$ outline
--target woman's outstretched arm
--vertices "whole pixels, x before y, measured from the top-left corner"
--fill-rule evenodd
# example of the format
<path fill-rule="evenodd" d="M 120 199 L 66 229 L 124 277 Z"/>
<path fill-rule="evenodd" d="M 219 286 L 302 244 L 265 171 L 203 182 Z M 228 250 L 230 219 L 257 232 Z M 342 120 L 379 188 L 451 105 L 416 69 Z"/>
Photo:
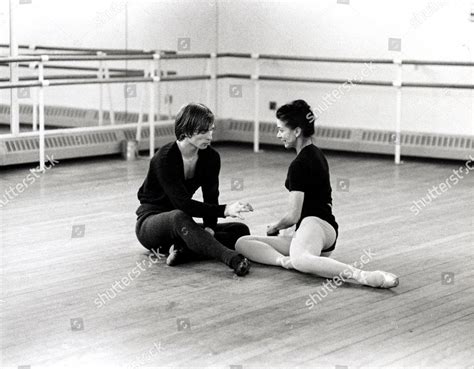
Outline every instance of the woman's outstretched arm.
<path fill-rule="evenodd" d="M 285 215 L 277 222 L 269 226 L 267 230 L 267 235 L 277 235 L 280 230 L 288 228 L 292 226 L 298 222 L 301 216 L 304 199 L 304 192 L 298 191 L 291 191 L 290 194 L 288 204 L 288 209 Z"/>

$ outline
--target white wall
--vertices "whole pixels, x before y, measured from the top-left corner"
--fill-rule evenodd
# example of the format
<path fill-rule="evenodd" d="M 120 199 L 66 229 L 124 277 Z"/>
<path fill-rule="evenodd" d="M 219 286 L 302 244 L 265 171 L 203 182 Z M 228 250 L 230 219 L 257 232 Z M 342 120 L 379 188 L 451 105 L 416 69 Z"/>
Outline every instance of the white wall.
<path fill-rule="evenodd" d="M 190 38 L 190 52 L 208 52 L 209 43 L 215 44 L 215 26 L 208 27 L 209 22 L 215 20 L 215 6 L 188 1 L 149 1 L 143 0 L 125 1 L 99 0 L 71 1 L 49 0 L 32 0 L 31 4 L 18 5 L 16 10 L 17 18 L 16 36 L 19 44 L 76 47 L 164 50 L 177 50 L 178 38 Z M 47 104 L 77 107 L 98 107 L 99 90 L 98 86 L 70 86 L 48 88 L 45 97 Z M 206 82 L 197 81 L 162 87 L 163 94 L 168 91 L 174 95 L 172 110 L 191 100 L 206 101 Z M 138 111 L 139 101 L 145 90 L 143 83 L 137 86 L 138 97 L 125 99 L 123 84 L 119 85 L 113 84 L 112 89 L 114 109 L 118 111 Z M 197 60 L 190 63 L 175 63 L 168 68 L 182 74 L 204 74 L 207 64 L 205 60 Z M 3 22 L 0 21 L 0 43 L 8 43 L 8 1 L 0 0 L 0 17 L 3 13 Z M 148 62 L 134 62 L 111 62 L 109 67 L 148 69 Z M 9 93 L 5 90 L 0 90 L 0 102 L 9 103 Z M 0 77 L 8 77 L 8 69 L 0 66 Z M 98 63 L 75 63 L 84 66 L 98 66 Z M 22 75 L 31 75 L 32 71 L 21 69 Z M 67 73 L 51 70 L 45 72 L 50 74 Z M 169 109 L 163 105 L 162 113 L 166 113 Z M 23 103 L 31 103 L 30 99 L 19 101 Z M 170 62 L 164 62 L 163 65 L 166 69 Z M 6 53 L 9 49 L 1 49 L 1 53 Z"/>
<path fill-rule="evenodd" d="M 76 2 L 53 0 L 32 0 L 32 4 L 18 6 L 19 21 L 18 38 L 20 43 L 71 46 L 176 50 L 178 38 L 189 37 L 191 42 L 190 52 L 213 52 L 216 44 L 216 9 L 218 14 L 218 51 L 226 51 L 330 57 L 393 58 L 400 53 L 388 51 L 388 37 L 402 38 L 402 59 L 456 60 L 474 61 L 474 23 L 469 21 L 470 5 L 468 0 L 350 0 L 350 5 L 338 4 L 337 0 L 249 1 L 163 1 L 130 0 L 126 2 L 105 0 Z M 261 118 L 272 121 L 274 113 L 268 109 L 268 102 L 272 100 L 280 104 L 296 98 L 304 98 L 315 108 L 320 107 L 320 125 L 389 129 L 393 129 L 395 116 L 395 93 L 393 88 L 359 86 L 346 91 L 342 97 L 324 105 L 323 100 L 337 85 L 265 82 L 261 86 Z M 474 135 L 474 92 L 465 90 L 405 89 L 403 96 L 403 130 Z M 394 66 L 379 66 L 372 68 L 359 64 L 272 62 L 263 62 L 260 73 L 270 74 L 349 79 L 364 75 L 366 80 L 392 80 L 395 76 Z M 253 89 L 250 81 L 219 81 L 219 117 L 253 119 L 254 102 Z M 422 66 L 418 67 L 404 66 L 404 80 L 435 82 L 474 83 L 474 68 Z M 97 106 L 97 86 L 52 88 L 47 95 L 48 104 L 91 107 Z M 172 93 L 174 97 L 172 112 L 187 101 L 207 101 L 206 82 L 190 82 L 163 86 L 162 92 Z M 252 61 L 238 59 L 221 59 L 219 71 L 251 73 L 253 69 Z M 188 61 L 164 66 L 181 74 L 199 74 L 206 70 L 206 61 Z M 122 86 L 113 86 L 116 110 L 138 111 L 138 98 L 125 100 Z M 0 6 L 0 43 L 8 42 L 6 0 Z M 242 84 L 243 98 L 234 98 L 229 95 L 229 84 Z M 130 68 L 145 68 L 146 63 L 127 63 Z M 6 92 L 0 90 L 0 102 L 8 102 Z M 0 68 L 0 75 L 6 76 L 7 68 Z M 163 105 L 162 113 L 169 109 Z"/>
<path fill-rule="evenodd" d="M 220 49 L 228 51 L 243 51 L 260 53 L 317 56 L 323 57 L 394 58 L 398 53 L 388 50 L 388 37 L 402 38 L 402 59 L 455 60 L 474 61 L 474 23 L 469 22 L 469 1 L 427 0 L 406 1 L 394 0 L 351 0 L 349 5 L 337 4 L 336 0 L 318 1 L 296 1 L 291 2 L 247 1 L 223 2 L 220 7 Z M 464 134 L 474 134 L 474 90 L 406 89 L 403 96 L 403 128 L 407 130 Z M 319 121 L 321 125 L 393 129 L 395 116 L 395 93 L 393 88 L 377 87 L 355 87 L 321 113 Z M 393 80 L 396 70 L 392 67 L 378 66 L 372 70 L 363 65 L 312 63 L 266 62 L 261 73 L 329 78 L 354 78 L 366 72 L 368 80 Z M 267 82 L 263 84 L 261 107 L 265 119 L 272 119 L 274 113 L 268 110 L 268 101 L 275 100 L 280 104 L 296 98 L 306 98 L 313 107 L 321 106 L 324 110 L 324 96 L 337 87 L 336 85 L 306 84 L 284 84 L 280 82 Z M 404 76 L 405 80 L 435 82 L 474 83 L 474 68 L 421 66 L 416 68 L 405 65 Z M 253 91 L 249 83 L 245 83 L 243 98 L 237 101 L 221 95 L 221 104 L 226 115 L 252 117 Z M 228 61 L 229 70 L 239 69 L 240 61 L 234 62 Z"/>

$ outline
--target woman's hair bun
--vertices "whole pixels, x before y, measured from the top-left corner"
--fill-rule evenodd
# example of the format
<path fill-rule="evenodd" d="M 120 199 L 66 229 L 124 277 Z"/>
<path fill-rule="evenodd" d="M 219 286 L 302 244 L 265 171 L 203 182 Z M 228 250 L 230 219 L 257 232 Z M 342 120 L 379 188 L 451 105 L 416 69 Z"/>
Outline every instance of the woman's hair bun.
<path fill-rule="evenodd" d="M 278 109 L 276 113 L 276 117 L 285 123 L 285 124 L 292 129 L 296 129 L 297 126 L 302 129 L 304 137 L 309 137 L 313 135 L 315 131 L 314 126 L 315 116 L 307 102 L 303 100 L 299 99 L 283 105 Z"/>
<path fill-rule="evenodd" d="M 295 108 L 302 109 L 310 109 L 310 107 L 307 103 L 306 101 L 299 99 L 301 100 L 296 100 L 291 104 L 293 104 Z"/>

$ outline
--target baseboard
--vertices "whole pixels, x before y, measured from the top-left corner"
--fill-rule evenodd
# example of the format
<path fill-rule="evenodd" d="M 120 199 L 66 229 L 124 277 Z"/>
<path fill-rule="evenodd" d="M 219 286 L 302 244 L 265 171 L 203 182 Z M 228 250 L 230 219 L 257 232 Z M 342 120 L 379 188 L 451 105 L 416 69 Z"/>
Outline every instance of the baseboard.
<path fill-rule="evenodd" d="M 68 132 L 48 135 L 45 139 L 45 153 L 58 160 L 62 159 L 115 154 L 121 153 L 121 142 L 125 140 L 133 140 L 135 136 L 135 128 L 118 128 L 110 131 L 97 126 L 98 112 L 93 110 L 63 107 L 46 107 L 45 112 L 47 126 L 66 127 L 95 127 L 93 132 L 74 133 Z M 315 135 L 315 143 L 324 149 L 393 155 L 395 135 L 392 131 L 333 127 L 317 127 Z M 474 150 L 474 136 L 447 135 L 413 132 L 403 132 L 400 136 L 401 155 L 460 160 L 466 160 Z M 38 153 L 39 141 L 37 137 L 4 138 L 0 137 L 0 166 L 39 162 Z M 217 119 L 214 142 L 224 141 L 231 142 L 253 142 L 253 121 L 226 119 Z M 259 130 L 260 144 L 281 145 L 280 141 L 276 138 L 277 128 L 274 122 L 261 122 Z M 155 148 L 175 139 L 173 123 L 159 124 L 155 128 Z M 138 113 L 116 113 L 115 118 L 116 124 L 138 121 Z M 31 106 L 20 105 L 20 122 L 31 124 Z M 149 129 L 144 126 L 139 144 L 139 150 L 149 150 Z M 10 118 L 9 106 L 0 104 L 0 123 L 8 124 Z M 104 125 L 110 126 L 109 113 L 104 115 Z"/>
<path fill-rule="evenodd" d="M 396 136 L 393 131 L 352 128 L 328 127 L 318 126 L 314 136 L 314 143 L 322 148 L 335 150 L 393 155 L 395 150 L 395 142 Z M 474 136 L 467 136 L 411 132 L 402 132 L 398 138 L 401 146 L 401 154 L 407 156 L 438 158 L 460 160 L 466 160 L 474 150 Z M 253 121 L 227 120 L 220 139 L 226 141 L 253 142 Z M 261 122 L 259 131 L 260 143 L 265 144 L 275 144 L 282 145 L 276 137 L 277 133 L 277 125 L 272 122 Z"/>

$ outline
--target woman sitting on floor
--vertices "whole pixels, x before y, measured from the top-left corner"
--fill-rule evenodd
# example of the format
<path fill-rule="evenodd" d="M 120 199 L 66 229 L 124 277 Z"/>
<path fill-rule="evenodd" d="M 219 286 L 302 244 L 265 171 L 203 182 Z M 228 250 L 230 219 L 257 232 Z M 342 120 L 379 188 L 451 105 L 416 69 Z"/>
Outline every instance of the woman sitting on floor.
<path fill-rule="evenodd" d="M 237 241 L 236 250 L 256 262 L 283 267 L 328 278 L 340 277 L 342 280 L 349 279 L 361 284 L 373 287 L 386 288 L 396 287 L 399 282 L 397 277 L 393 274 L 381 271 L 364 271 L 330 258 L 330 254 L 335 248 L 338 231 L 338 225 L 332 213 L 332 202 L 329 169 L 327 161 L 321 150 L 311 141 L 314 133 L 314 115 L 307 103 L 302 100 L 296 100 L 279 108 L 276 114 L 278 121 L 278 137 L 287 149 L 295 149 L 297 155 L 289 167 L 285 186 L 290 193 L 287 213 L 277 222 L 267 228 L 267 237 L 251 236 L 244 236 Z M 294 237 L 278 235 L 280 230 L 286 229 L 296 224 Z"/>

